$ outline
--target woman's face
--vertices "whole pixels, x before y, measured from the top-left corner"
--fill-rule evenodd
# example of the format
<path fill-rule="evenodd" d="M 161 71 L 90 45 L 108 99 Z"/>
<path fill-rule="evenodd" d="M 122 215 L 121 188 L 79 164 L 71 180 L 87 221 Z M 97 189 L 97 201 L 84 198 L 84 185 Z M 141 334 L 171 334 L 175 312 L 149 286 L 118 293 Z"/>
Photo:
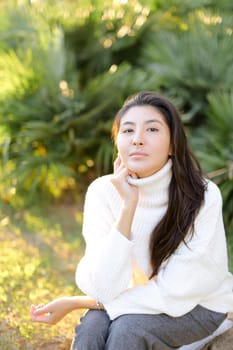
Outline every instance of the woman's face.
<path fill-rule="evenodd" d="M 162 168 L 166 163 L 171 152 L 170 130 L 159 110 L 149 105 L 142 106 L 131 107 L 122 117 L 120 121 L 119 131 L 117 136 L 116 143 L 121 160 L 125 166 L 129 169 L 129 173 L 132 172 L 137 174 L 139 178 L 150 176 Z"/>

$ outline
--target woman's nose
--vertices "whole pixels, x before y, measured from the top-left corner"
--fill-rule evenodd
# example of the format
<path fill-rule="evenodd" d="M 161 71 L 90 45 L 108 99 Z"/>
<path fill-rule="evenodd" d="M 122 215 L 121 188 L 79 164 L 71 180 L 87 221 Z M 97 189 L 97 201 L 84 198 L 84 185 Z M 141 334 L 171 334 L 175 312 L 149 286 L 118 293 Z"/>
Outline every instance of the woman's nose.
<path fill-rule="evenodd" d="M 142 146 L 143 144 L 143 142 L 141 141 L 135 141 L 137 140 L 133 141 L 133 145 L 138 146 Z"/>
<path fill-rule="evenodd" d="M 144 144 L 143 137 L 141 132 L 137 132 L 139 133 L 135 133 L 133 139 L 133 145 L 138 146 L 142 146 Z"/>

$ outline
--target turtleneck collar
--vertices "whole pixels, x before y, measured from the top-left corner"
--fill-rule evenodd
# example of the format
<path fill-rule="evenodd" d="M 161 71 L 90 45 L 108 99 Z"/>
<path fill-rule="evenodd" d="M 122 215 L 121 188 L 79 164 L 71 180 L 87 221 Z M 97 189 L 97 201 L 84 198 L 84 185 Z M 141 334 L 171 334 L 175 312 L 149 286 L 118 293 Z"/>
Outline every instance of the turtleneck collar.
<path fill-rule="evenodd" d="M 158 171 L 152 175 L 148 177 L 142 178 L 137 179 L 137 178 L 128 177 L 128 182 L 133 185 L 139 186 L 139 206 L 158 206 L 167 204 L 168 198 L 168 189 L 170 182 L 172 174 L 172 161 L 170 158 L 165 165 Z"/>

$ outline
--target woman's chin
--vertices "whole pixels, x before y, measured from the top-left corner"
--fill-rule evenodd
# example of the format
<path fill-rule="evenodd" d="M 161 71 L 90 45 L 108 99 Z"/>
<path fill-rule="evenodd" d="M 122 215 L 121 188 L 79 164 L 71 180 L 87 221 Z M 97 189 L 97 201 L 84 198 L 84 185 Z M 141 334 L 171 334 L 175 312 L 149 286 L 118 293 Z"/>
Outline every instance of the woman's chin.
<path fill-rule="evenodd" d="M 134 168 L 136 167 L 130 167 L 129 165 L 125 165 L 128 170 L 129 177 L 130 176 L 134 178 L 138 178 L 140 177 L 138 171 L 139 169 Z"/>

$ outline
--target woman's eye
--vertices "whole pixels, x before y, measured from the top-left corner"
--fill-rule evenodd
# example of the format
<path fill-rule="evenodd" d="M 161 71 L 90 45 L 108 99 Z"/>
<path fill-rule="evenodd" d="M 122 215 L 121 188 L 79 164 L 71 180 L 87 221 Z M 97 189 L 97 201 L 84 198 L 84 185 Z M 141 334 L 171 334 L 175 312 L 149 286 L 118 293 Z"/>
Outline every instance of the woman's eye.
<path fill-rule="evenodd" d="M 159 131 L 158 130 L 158 129 L 154 127 L 151 127 L 146 130 L 153 132 Z"/>
<path fill-rule="evenodd" d="M 127 129 L 126 129 L 121 132 L 125 133 L 128 133 L 133 132 L 133 129 L 129 129 L 131 128 Z"/>

